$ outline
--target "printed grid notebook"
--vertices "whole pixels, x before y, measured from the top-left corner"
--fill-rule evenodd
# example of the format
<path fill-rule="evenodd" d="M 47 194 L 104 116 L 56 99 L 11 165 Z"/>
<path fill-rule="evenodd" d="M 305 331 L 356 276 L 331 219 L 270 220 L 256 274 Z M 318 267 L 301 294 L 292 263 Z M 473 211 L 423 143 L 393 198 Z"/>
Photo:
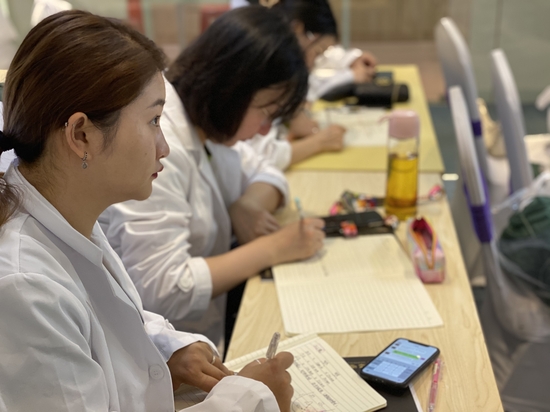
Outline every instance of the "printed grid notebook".
<path fill-rule="evenodd" d="M 294 395 L 292 399 L 291 411 L 367 412 L 376 411 L 386 406 L 386 400 L 367 384 L 363 379 L 359 377 L 340 355 L 323 340 L 314 334 L 296 336 L 281 342 L 278 351 L 288 351 L 294 355 L 294 363 L 288 370 L 292 378 L 292 385 L 294 389 Z M 206 397 L 206 393 L 191 387 L 179 388 L 175 396 L 176 410 L 191 406 L 201 401 Z M 238 371 L 252 361 L 265 356 L 267 348 L 264 348 L 224 364 L 231 370 Z"/>
<path fill-rule="evenodd" d="M 414 271 L 412 263 L 396 238 L 390 234 L 361 236 L 352 239 L 338 238 L 326 238 L 324 250 L 309 260 L 276 266 L 272 269 L 286 333 L 290 335 L 306 333 L 341 333 L 435 327 L 442 326 L 443 322 L 429 295 Z"/>

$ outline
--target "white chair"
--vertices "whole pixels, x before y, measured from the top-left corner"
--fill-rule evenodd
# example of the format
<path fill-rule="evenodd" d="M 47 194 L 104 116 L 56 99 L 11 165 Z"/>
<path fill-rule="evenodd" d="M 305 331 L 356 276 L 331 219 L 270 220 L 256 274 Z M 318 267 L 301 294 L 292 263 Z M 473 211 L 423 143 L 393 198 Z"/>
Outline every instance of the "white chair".
<path fill-rule="evenodd" d="M 503 273 L 500 266 L 504 258 L 499 255 L 495 244 L 494 233 L 500 233 L 506 225 L 511 214 L 519 207 L 517 203 L 529 197 L 528 189 L 539 194 L 541 188 L 534 185 L 515 194 L 491 213 L 475 152 L 466 103 L 460 87 L 454 86 L 449 91 L 449 98 L 465 185 L 469 194 L 470 211 L 481 246 L 482 256 L 487 279 L 487 292 L 483 308 L 480 316 L 488 349 L 503 401 L 505 410 L 521 412 L 534 411 L 550 411 L 550 392 L 545 388 L 550 378 L 550 322 L 550 309 L 533 292 L 526 284 L 515 281 Z M 537 184 L 545 184 L 550 181 L 550 173 L 540 177 Z M 493 227 L 493 220 L 496 224 L 496 231 Z M 550 195 L 550 183 L 547 189 Z M 544 357 L 537 361 L 539 355 Z"/>
<path fill-rule="evenodd" d="M 501 49 L 492 50 L 491 57 L 494 92 L 497 109 L 502 132 L 505 142 L 508 160 L 510 165 L 511 187 L 512 193 L 516 191 L 529 186 L 533 181 L 533 175 L 524 141 L 525 134 L 526 135 L 523 115 L 518 92 L 514 78 L 506 57 L 504 53 Z"/>
<path fill-rule="evenodd" d="M 440 20 L 435 29 L 435 39 L 439 58 L 448 90 L 451 86 L 460 86 L 464 93 L 471 126 L 471 129 L 475 147 L 475 153 L 483 175 L 487 182 L 488 193 L 491 201 L 499 202 L 505 199 L 508 193 L 508 183 L 502 185 L 499 181 L 507 175 L 506 162 L 501 159 L 489 159 L 482 135 L 482 130 L 477 102 L 477 89 L 471 57 L 468 47 L 462 35 L 452 19 L 445 17 Z M 452 214 L 468 274 L 472 282 L 484 283 L 484 269 L 481 258 L 480 245 L 473 228 L 472 224 L 464 223 L 471 220 L 468 210 L 467 203 L 463 190 L 457 189 L 451 204 Z"/>
<path fill-rule="evenodd" d="M 461 86 L 465 97 L 474 138 L 477 158 L 484 176 L 488 177 L 487 153 L 482 136 L 482 132 L 479 112 L 477 104 L 478 95 L 470 52 L 466 43 L 461 33 L 452 19 L 445 17 L 440 20 L 435 29 L 435 39 L 439 58 L 442 68 L 446 84 L 447 90 L 453 86 Z"/>

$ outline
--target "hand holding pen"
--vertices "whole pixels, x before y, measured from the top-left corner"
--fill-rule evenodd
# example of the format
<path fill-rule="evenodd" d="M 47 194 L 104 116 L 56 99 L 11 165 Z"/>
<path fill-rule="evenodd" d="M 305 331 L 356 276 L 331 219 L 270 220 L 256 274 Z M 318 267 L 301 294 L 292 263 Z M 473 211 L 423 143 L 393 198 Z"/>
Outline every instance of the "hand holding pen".
<path fill-rule="evenodd" d="M 258 359 L 250 363 L 239 372 L 239 375 L 259 381 L 265 384 L 273 393 L 282 412 L 286 412 L 290 411 L 290 405 L 293 394 L 293 389 L 291 385 L 291 378 L 287 370 L 293 364 L 293 355 L 288 352 L 281 352 L 276 354 L 277 347 L 281 335 L 276 331 L 272 338 L 265 358 Z"/>

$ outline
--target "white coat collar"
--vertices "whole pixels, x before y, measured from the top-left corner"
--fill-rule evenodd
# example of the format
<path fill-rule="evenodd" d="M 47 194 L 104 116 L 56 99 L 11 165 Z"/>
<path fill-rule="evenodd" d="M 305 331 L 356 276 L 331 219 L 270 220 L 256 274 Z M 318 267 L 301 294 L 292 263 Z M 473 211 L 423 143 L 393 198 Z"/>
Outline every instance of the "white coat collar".
<path fill-rule="evenodd" d="M 97 266 L 102 266 L 103 250 L 72 227 L 66 220 L 24 177 L 18 169 L 18 162 L 14 161 L 10 166 L 5 174 L 5 178 L 7 182 L 16 186 L 22 191 L 22 205 L 25 210 L 45 227 L 53 234 L 63 241 L 88 260 Z M 92 237 L 99 240 L 102 236 L 101 229 L 96 221 L 92 233 Z"/>
<path fill-rule="evenodd" d="M 94 224 L 91 236 L 92 240 L 88 239 L 73 228 L 59 212 L 28 182 L 20 172 L 16 161 L 11 164 L 5 176 L 7 182 L 18 187 L 22 194 L 22 205 L 25 210 L 64 244 L 86 259 L 98 269 L 100 273 L 106 274 L 104 268 L 108 270 L 111 276 L 117 281 L 125 295 L 118 296 L 124 302 L 127 297 L 135 308 L 139 313 L 141 309 L 141 300 L 133 284 L 127 275 L 122 263 L 110 246 L 98 223 Z M 79 276 L 82 281 L 86 281 L 87 271 L 83 271 Z M 111 287 L 113 295 L 117 296 L 117 292 Z M 109 250 L 113 253 L 103 253 Z"/>

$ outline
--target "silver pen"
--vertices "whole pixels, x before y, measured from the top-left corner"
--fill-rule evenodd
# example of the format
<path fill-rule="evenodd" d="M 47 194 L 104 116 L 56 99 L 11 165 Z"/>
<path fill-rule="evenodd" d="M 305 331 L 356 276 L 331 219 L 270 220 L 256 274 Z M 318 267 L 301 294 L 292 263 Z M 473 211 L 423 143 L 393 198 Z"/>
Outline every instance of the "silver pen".
<path fill-rule="evenodd" d="M 273 358 L 275 356 L 280 339 L 280 334 L 279 332 L 275 332 L 271 340 L 266 353 L 266 357 L 268 360 Z"/>

